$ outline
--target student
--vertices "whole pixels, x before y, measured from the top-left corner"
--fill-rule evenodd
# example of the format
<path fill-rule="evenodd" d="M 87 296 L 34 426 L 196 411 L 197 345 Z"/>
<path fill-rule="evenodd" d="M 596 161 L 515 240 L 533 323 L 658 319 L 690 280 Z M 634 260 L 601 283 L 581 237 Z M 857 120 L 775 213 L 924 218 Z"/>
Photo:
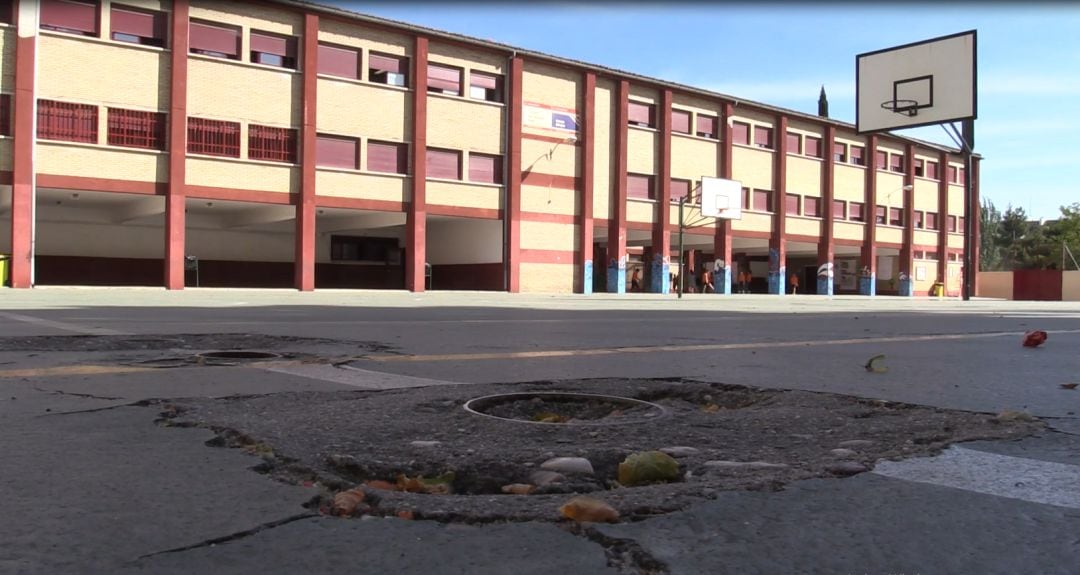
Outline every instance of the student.
<path fill-rule="evenodd" d="M 799 286 L 799 278 L 796 273 L 792 273 L 790 277 L 791 293 L 793 294 L 797 294 Z"/>
<path fill-rule="evenodd" d="M 641 291 L 640 268 L 634 268 L 631 280 L 631 292 L 637 292 Z"/>
<path fill-rule="evenodd" d="M 715 289 L 712 280 L 712 274 L 705 268 L 702 273 L 701 279 L 702 289 L 702 293 L 715 293 Z"/>
<path fill-rule="evenodd" d="M 737 279 L 738 283 L 738 293 L 744 294 L 749 293 L 749 285 L 751 277 L 749 271 L 745 269 L 740 269 L 738 273 Z"/>

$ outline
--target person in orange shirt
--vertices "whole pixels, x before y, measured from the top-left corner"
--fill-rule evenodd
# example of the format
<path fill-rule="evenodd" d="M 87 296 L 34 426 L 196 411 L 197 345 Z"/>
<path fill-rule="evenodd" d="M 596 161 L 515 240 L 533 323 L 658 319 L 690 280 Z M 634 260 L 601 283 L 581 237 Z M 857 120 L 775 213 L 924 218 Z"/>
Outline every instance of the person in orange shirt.
<path fill-rule="evenodd" d="M 791 293 L 793 294 L 797 294 L 799 286 L 799 278 L 796 273 L 792 273 L 790 277 Z"/>

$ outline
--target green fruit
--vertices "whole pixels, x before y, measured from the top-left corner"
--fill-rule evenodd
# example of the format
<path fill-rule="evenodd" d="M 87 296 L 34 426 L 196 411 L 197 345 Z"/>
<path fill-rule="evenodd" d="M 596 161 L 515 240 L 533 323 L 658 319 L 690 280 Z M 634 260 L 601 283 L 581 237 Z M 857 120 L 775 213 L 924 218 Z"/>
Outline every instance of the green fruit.
<path fill-rule="evenodd" d="M 635 453 L 628 456 L 618 467 L 618 482 L 625 486 L 635 486 L 653 483 L 665 483 L 679 480 L 679 466 L 675 459 L 661 451 L 649 451 Z"/>

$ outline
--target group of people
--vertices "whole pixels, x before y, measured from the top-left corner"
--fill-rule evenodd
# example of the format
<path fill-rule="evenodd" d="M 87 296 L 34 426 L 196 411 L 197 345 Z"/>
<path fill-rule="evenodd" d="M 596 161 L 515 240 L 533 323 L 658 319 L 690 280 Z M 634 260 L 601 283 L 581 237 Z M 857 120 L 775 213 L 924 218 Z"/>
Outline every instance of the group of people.
<path fill-rule="evenodd" d="M 713 273 L 703 268 L 700 274 L 696 274 L 692 268 L 688 270 L 689 278 L 693 278 L 693 281 L 688 282 L 685 287 L 685 293 L 715 293 L 714 278 Z M 743 294 L 750 294 L 750 285 L 753 279 L 751 272 L 747 269 L 740 269 L 736 274 L 736 293 Z M 630 291 L 635 292 L 643 292 L 643 288 L 640 268 L 635 267 L 632 273 Z M 789 279 L 790 293 L 797 294 L 800 286 L 800 279 L 796 273 L 792 273 Z M 679 275 L 672 273 L 669 278 L 671 282 L 671 291 L 677 292 L 679 284 Z"/>

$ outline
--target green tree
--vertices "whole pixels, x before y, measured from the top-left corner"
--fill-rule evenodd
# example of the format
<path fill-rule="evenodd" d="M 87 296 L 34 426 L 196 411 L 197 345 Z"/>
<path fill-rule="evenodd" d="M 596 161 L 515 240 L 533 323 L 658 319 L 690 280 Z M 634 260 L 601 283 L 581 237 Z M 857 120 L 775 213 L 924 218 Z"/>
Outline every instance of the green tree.
<path fill-rule="evenodd" d="M 1071 269 L 1075 267 L 1072 259 L 1066 251 L 1063 246 L 1067 246 L 1074 257 L 1080 252 L 1080 203 L 1074 203 L 1068 206 L 1060 206 L 1061 215 L 1059 219 L 1048 224 L 1045 231 L 1047 267 L 1058 267 L 1064 265 L 1064 269 Z"/>
<path fill-rule="evenodd" d="M 995 239 L 999 250 L 1001 266 L 1004 270 L 1022 269 L 1026 267 L 1025 262 L 1026 258 L 1024 240 L 1029 233 L 1029 225 L 1026 214 L 1023 208 L 1015 208 L 1010 204 L 1006 209 L 996 227 L 997 232 Z"/>

